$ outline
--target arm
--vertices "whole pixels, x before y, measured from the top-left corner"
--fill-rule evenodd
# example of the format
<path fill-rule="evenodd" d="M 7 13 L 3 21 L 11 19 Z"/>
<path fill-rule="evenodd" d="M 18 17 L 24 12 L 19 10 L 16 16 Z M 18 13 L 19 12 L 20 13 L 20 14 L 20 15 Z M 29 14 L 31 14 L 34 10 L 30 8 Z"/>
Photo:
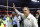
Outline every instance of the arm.
<path fill-rule="evenodd" d="M 33 17 L 33 27 L 38 27 L 38 25 L 37 21 L 35 17 Z"/>
<path fill-rule="evenodd" d="M 24 13 L 20 13 L 16 8 L 15 10 L 17 14 L 22 16 L 23 14 Z"/>
<path fill-rule="evenodd" d="M 24 15 L 18 11 L 15 7 L 15 4 L 13 2 L 13 8 L 16 12 L 18 15 Z"/>

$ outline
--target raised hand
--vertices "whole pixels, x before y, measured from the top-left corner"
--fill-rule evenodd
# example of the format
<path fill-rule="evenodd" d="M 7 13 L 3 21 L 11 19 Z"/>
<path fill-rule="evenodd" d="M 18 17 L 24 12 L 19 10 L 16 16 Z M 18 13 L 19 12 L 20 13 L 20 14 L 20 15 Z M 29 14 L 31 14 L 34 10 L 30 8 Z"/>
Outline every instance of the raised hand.
<path fill-rule="evenodd" d="M 13 5 L 13 9 L 16 9 L 15 6 L 14 2 Z"/>

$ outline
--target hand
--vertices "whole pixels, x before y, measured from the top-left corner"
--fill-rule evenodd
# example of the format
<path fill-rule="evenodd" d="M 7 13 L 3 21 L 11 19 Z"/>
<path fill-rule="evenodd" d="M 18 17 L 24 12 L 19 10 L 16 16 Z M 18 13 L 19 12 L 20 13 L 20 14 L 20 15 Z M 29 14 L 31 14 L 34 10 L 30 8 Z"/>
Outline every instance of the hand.
<path fill-rule="evenodd" d="M 15 6 L 14 2 L 13 5 L 13 9 L 16 9 Z"/>

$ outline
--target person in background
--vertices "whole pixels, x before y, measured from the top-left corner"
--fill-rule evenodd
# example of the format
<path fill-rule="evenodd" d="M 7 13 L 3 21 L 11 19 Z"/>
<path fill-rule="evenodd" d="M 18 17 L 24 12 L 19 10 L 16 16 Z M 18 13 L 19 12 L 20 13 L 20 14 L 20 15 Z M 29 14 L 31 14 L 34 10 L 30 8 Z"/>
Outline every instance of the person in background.
<path fill-rule="evenodd" d="M 7 14 L 4 14 L 3 22 L 4 26 L 5 27 L 6 27 L 6 22 Z"/>
<path fill-rule="evenodd" d="M 40 27 L 40 10 L 37 10 L 38 14 L 39 12 L 38 22 L 38 26 Z"/>
<path fill-rule="evenodd" d="M 12 27 L 13 27 L 12 20 L 13 20 L 12 15 L 11 13 L 9 16 L 9 26 Z"/>
<path fill-rule="evenodd" d="M 3 20 L 2 16 L 0 16 L 0 27 L 4 27 Z"/>
<path fill-rule="evenodd" d="M 20 27 L 19 20 L 21 17 L 16 15 L 15 14 L 13 11 L 13 27 Z"/>
<path fill-rule="evenodd" d="M 15 4 L 13 2 L 13 8 L 17 14 L 23 17 L 24 19 L 24 27 L 38 27 L 38 24 L 36 19 L 30 12 L 28 7 L 24 7 L 23 12 L 25 13 L 21 13 L 15 8 Z"/>
<path fill-rule="evenodd" d="M 21 27 L 24 27 L 24 20 L 21 16 L 21 19 L 19 21 L 21 22 L 19 22 Z M 19 16 L 20 16 L 20 15 L 19 14 Z"/>
<path fill-rule="evenodd" d="M 4 20 L 6 20 L 6 14 L 4 14 Z"/>
<path fill-rule="evenodd" d="M 9 15 L 6 14 L 6 18 L 5 23 L 6 27 L 9 27 Z"/>

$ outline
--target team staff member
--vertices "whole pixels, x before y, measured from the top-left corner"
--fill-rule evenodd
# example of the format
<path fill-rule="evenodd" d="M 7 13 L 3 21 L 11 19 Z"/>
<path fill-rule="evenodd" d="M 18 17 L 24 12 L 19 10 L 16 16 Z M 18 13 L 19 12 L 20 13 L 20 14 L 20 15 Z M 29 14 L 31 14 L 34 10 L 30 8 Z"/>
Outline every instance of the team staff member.
<path fill-rule="evenodd" d="M 16 12 L 16 13 L 24 18 L 24 27 L 38 27 L 37 21 L 35 17 L 31 14 L 28 7 L 24 7 L 23 12 L 25 13 L 20 13 L 15 7 L 14 2 L 13 4 L 13 8 Z"/>
<path fill-rule="evenodd" d="M 16 16 L 14 11 L 13 14 L 13 27 L 20 27 L 19 20 L 21 17 L 20 16 Z"/>
<path fill-rule="evenodd" d="M 0 20 L 0 27 L 4 27 L 3 21 L 1 17 Z"/>
<path fill-rule="evenodd" d="M 38 23 L 39 27 L 40 27 L 40 10 L 37 10 L 38 14 L 39 12 Z"/>

